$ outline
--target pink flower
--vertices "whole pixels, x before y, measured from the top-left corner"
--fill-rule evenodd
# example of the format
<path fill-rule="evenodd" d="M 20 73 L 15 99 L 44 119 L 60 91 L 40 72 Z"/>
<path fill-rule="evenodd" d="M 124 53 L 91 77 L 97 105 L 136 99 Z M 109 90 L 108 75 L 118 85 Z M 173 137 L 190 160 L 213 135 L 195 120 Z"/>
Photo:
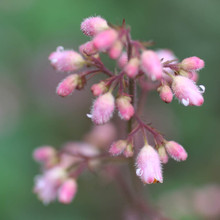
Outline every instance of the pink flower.
<path fill-rule="evenodd" d="M 136 77 L 139 72 L 139 66 L 140 62 L 138 58 L 133 58 L 131 59 L 130 59 L 128 63 L 126 65 L 124 69 L 125 72 L 129 77 L 134 78 Z"/>
<path fill-rule="evenodd" d="M 50 160 L 56 155 L 56 151 L 53 147 L 49 146 L 44 146 L 40 147 L 34 150 L 33 157 L 36 161 L 41 162 L 46 162 Z"/>
<path fill-rule="evenodd" d="M 132 143 L 131 143 L 127 144 L 127 145 L 123 152 L 123 155 L 127 158 L 133 157 L 134 153 L 133 147 L 134 149 L 134 147 Z"/>
<path fill-rule="evenodd" d="M 95 16 L 97 17 L 91 17 L 84 19 L 84 20 L 81 24 L 81 29 L 84 34 L 88 36 L 92 36 L 96 35 L 100 32 L 108 28 L 109 28 L 109 27 L 106 20 L 99 16 Z"/>
<path fill-rule="evenodd" d="M 159 89 L 160 97 L 164 102 L 169 103 L 171 102 L 173 98 L 173 94 L 171 88 L 167 85 L 166 84 L 162 85 Z"/>
<path fill-rule="evenodd" d="M 166 164 L 167 163 L 169 159 L 164 146 L 160 146 L 158 149 L 158 152 L 160 160 L 163 164 Z"/>
<path fill-rule="evenodd" d="M 123 52 L 119 58 L 117 63 L 120 68 L 122 68 L 127 64 L 128 60 L 127 53 L 125 52 Z"/>
<path fill-rule="evenodd" d="M 122 43 L 118 40 L 117 40 L 109 50 L 109 51 L 108 53 L 110 58 L 113 59 L 117 59 L 120 55 L 122 51 L 123 47 Z"/>
<path fill-rule="evenodd" d="M 95 101 L 93 105 L 92 112 L 91 110 L 91 115 L 92 121 L 96 124 L 103 124 L 109 121 L 113 114 L 115 106 L 115 101 L 113 95 L 109 92 L 105 94 L 98 97 Z"/>
<path fill-rule="evenodd" d="M 74 91 L 77 86 L 79 82 L 79 76 L 76 74 L 71 74 L 58 84 L 56 91 L 58 95 L 64 97 L 70 95 Z"/>
<path fill-rule="evenodd" d="M 127 142 L 124 140 L 119 140 L 115 142 L 114 142 L 111 146 L 109 150 L 109 153 L 114 156 L 118 156 L 119 155 L 124 151 L 127 145 Z"/>
<path fill-rule="evenodd" d="M 79 46 L 79 50 L 81 54 L 91 56 L 89 55 L 93 55 L 97 53 L 98 52 L 96 48 L 94 46 L 92 41 L 89 41 Z"/>
<path fill-rule="evenodd" d="M 44 204 L 47 204 L 55 200 L 56 198 L 58 189 L 66 177 L 66 172 L 60 167 L 55 167 L 53 168 L 48 170 L 43 173 L 43 175 L 37 176 L 35 179 L 35 183 L 34 192 L 38 195 L 39 199 L 43 201 Z"/>
<path fill-rule="evenodd" d="M 202 93 L 196 85 L 192 80 L 186 77 L 182 76 L 175 76 L 172 84 L 172 88 L 176 97 L 186 106 L 191 105 L 200 106 L 202 105 L 204 101 L 203 97 L 201 93 Z M 202 89 L 204 87 L 203 85 Z"/>
<path fill-rule="evenodd" d="M 147 50 L 143 52 L 141 56 L 141 65 L 142 69 L 147 75 L 148 76 L 153 80 L 158 80 L 162 78 L 162 65 L 158 56 L 155 51 L 149 50 Z"/>
<path fill-rule="evenodd" d="M 73 198 L 74 198 L 77 191 L 77 184 L 75 180 L 73 179 L 67 179 L 60 187 L 58 191 L 58 198 L 59 202 L 66 204 L 68 204 L 72 202 Z"/>
<path fill-rule="evenodd" d="M 170 141 L 166 143 L 165 147 L 169 155 L 174 159 L 178 161 L 182 161 L 186 160 L 188 155 L 187 154 L 187 153 L 183 147 L 181 145 L 174 141 Z"/>
<path fill-rule="evenodd" d="M 149 145 L 145 145 L 138 154 L 136 162 L 137 168 L 136 173 L 140 178 L 143 182 L 149 184 L 158 182 L 163 183 L 162 170 L 159 156 L 157 152 L 153 147 Z"/>
<path fill-rule="evenodd" d="M 113 45 L 117 39 L 118 37 L 118 33 L 113 29 L 108 29 L 106 30 L 101 32 L 95 36 L 93 40 L 93 44 L 96 49 L 100 51 L 104 51 L 108 49 L 113 46 Z"/>
<path fill-rule="evenodd" d="M 188 71 L 195 70 L 199 70 L 203 68 L 205 64 L 203 60 L 195 56 L 194 57 L 190 57 L 185 59 L 181 62 L 181 67 L 186 70 Z"/>
<path fill-rule="evenodd" d="M 122 119 L 126 120 L 130 120 L 130 119 L 134 114 L 134 108 L 132 104 L 131 103 L 131 98 L 127 96 L 121 96 L 116 99 L 116 105 L 119 111 L 119 115 Z"/>
<path fill-rule="evenodd" d="M 81 68 L 85 63 L 85 61 L 82 56 L 78 53 L 72 50 L 65 50 L 61 47 L 58 47 L 56 51 L 50 54 L 50 55 L 48 59 L 50 60 L 51 64 L 57 71 L 64 72 L 69 72 L 77 70 Z"/>
<path fill-rule="evenodd" d="M 107 88 L 105 82 L 101 81 L 100 83 L 94 84 L 92 85 L 91 90 L 94 96 L 98 96 L 104 93 L 105 91 L 106 93 Z"/>

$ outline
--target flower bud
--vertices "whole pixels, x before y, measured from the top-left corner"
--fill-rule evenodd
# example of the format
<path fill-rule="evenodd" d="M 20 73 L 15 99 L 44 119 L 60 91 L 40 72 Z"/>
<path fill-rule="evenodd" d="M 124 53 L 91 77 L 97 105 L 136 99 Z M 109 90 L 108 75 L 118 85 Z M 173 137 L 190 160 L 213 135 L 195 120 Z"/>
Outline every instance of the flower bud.
<path fill-rule="evenodd" d="M 148 184 L 160 182 L 161 183 L 163 182 L 162 171 L 160 160 L 159 156 L 157 152 L 153 147 L 149 145 L 145 145 L 140 151 L 137 157 L 136 164 L 137 168 L 136 173 L 140 178 L 143 182 Z"/>
<path fill-rule="evenodd" d="M 119 115 L 122 119 L 126 120 L 130 120 L 130 119 L 134 114 L 134 108 L 132 104 L 131 103 L 131 98 L 127 96 L 121 96 L 116 99 L 116 105 L 119 111 Z"/>
<path fill-rule="evenodd" d="M 109 121 L 113 114 L 115 106 L 115 101 L 113 95 L 109 92 L 105 94 L 98 97 L 95 101 L 92 108 L 91 115 L 92 121 L 96 124 L 103 124 Z"/>
<path fill-rule="evenodd" d="M 123 52 L 118 60 L 118 62 L 117 63 L 120 68 L 122 68 L 127 64 L 128 60 L 127 53 L 125 52 Z"/>
<path fill-rule="evenodd" d="M 69 72 L 77 70 L 81 68 L 85 63 L 85 61 L 82 56 L 78 53 L 72 50 L 63 50 L 63 48 L 62 47 L 58 47 L 56 52 L 51 53 L 48 59 L 50 60 L 51 64 L 57 71 L 64 72 Z"/>
<path fill-rule="evenodd" d="M 139 72 L 139 64 L 140 62 L 138 58 L 133 58 L 131 59 L 130 59 L 128 63 L 126 65 L 124 69 L 125 72 L 129 77 L 134 78 L 136 77 Z"/>
<path fill-rule="evenodd" d="M 163 62 L 169 61 L 177 59 L 173 52 L 171 50 L 167 49 L 159 49 L 161 50 L 157 50 L 156 52 L 159 58 L 159 59 L 163 59 Z"/>
<path fill-rule="evenodd" d="M 34 150 L 33 155 L 33 157 L 36 161 L 41 162 L 46 162 L 50 160 L 56 155 L 56 151 L 53 147 L 49 146 L 42 146 L 44 147 L 40 147 Z"/>
<path fill-rule="evenodd" d="M 118 33 L 113 29 L 108 29 L 104 31 L 103 31 L 96 35 L 94 39 L 93 40 L 93 44 L 96 49 L 100 51 L 104 51 L 108 49 L 114 44 L 118 37 Z"/>
<path fill-rule="evenodd" d="M 58 84 L 57 89 L 56 91 L 58 95 L 64 97 L 69 95 L 72 94 L 72 93 L 76 88 L 79 82 L 79 76 L 76 74 L 71 74 Z"/>
<path fill-rule="evenodd" d="M 92 85 L 91 90 L 94 96 L 98 96 L 106 92 L 107 90 L 107 88 L 105 82 L 101 81 L 100 83 Z"/>
<path fill-rule="evenodd" d="M 122 51 L 123 47 L 122 43 L 118 40 L 117 40 L 111 48 L 110 48 L 108 53 L 110 58 L 113 59 L 117 59 L 120 55 Z"/>
<path fill-rule="evenodd" d="M 205 64 L 203 60 L 195 56 L 194 57 L 190 57 L 185 59 L 181 62 L 181 67 L 186 70 L 188 71 L 195 70 L 199 70 L 203 68 Z"/>
<path fill-rule="evenodd" d="M 186 151 L 185 150 L 181 145 L 174 141 L 170 141 L 166 143 L 165 147 L 169 155 L 175 160 L 179 161 L 183 161 L 187 159 L 187 155 L 188 156 Z"/>
<path fill-rule="evenodd" d="M 117 156 L 121 154 L 125 149 L 127 145 L 127 142 L 124 140 L 119 140 L 115 142 L 111 145 L 111 146 L 109 150 L 109 153 L 113 156 Z"/>
<path fill-rule="evenodd" d="M 167 163 L 169 159 L 164 146 L 159 146 L 158 151 L 159 156 L 160 160 L 163 164 L 166 164 Z"/>
<path fill-rule="evenodd" d="M 190 79 L 186 77 L 182 76 L 175 76 L 172 84 L 172 88 L 176 97 L 181 101 L 183 105 L 187 106 L 190 105 L 200 106 L 203 104 L 204 100 L 202 94 L 200 93 L 204 92 L 199 90 L 199 89 L 194 82 Z"/>
<path fill-rule="evenodd" d="M 141 65 L 142 69 L 147 75 L 148 76 L 153 80 L 158 80 L 162 78 L 162 65 L 158 56 L 155 51 L 149 50 L 147 50 L 143 52 L 141 56 Z"/>
<path fill-rule="evenodd" d="M 89 41 L 79 46 L 79 50 L 81 54 L 89 56 L 92 55 L 96 54 L 98 52 L 96 48 L 94 46 L 92 41 Z"/>
<path fill-rule="evenodd" d="M 81 24 L 81 29 L 84 34 L 88 36 L 93 36 L 106 29 L 109 28 L 109 27 L 106 20 L 99 16 L 95 16 L 97 17 L 91 17 L 84 19 L 84 20 Z"/>
<path fill-rule="evenodd" d="M 127 145 L 123 153 L 123 155 L 127 158 L 133 157 L 134 153 L 133 149 L 133 145 L 134 144 L 131 143 L 127 144 Z"/>
<path fill-rule="evenodd" d="M 66 204 L 72 203 L 71 202 L 75 196 L 75 195 L 77 191 L 77 184 L 75 180 L 73 179 L 67 179 L 60 187 L 58 191 L 58 198 L 59 202 Z"/>
<path fill-rule="evenodd" d="M 167 85 L 166 84 L 162 85 L 159 89 L 160 97 L 165 103 L 169 103 L 171 102 L 173 98 L 173 94 L 171 88 Z"/>

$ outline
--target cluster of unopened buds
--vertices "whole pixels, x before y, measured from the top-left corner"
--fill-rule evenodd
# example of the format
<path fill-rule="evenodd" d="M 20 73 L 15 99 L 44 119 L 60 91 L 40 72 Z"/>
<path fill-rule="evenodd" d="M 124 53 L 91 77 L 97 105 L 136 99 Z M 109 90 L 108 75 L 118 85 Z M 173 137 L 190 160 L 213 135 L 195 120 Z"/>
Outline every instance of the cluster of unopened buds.
<path fill-rule="evenodd" d="M 79 46 L 79 52 L 72 50 L 65 50 L 60 45 L 56 51 L 50 54 L 49 60 L 54 69 L 60 72 L 64 72 L 69 75 L 58 84 L 56 92 L 60 96 L 65 97 L 71 95 L 76 89 L 80 90 L 84 88 L 88 80 L 99 74 L 105 75 L 107 77 L 91 86 L 91 91 L 93 95 L 97 97 L 93 103 L 91 111 L 87 116 L 92 120 L 96 127 L 90 132 L 86 142 L 67 144 L 59 151 L 47 146 L 36 149 L 34 153 L 34 159 L 42 163 L 43 171 L 43 175 L 37 177 L 34 190 L 45 203 L 49 203 L 57 198 L 61 203 L 69 203 L 74 197 L 77 190 L 77 185 L 76 180 L 86 167 L 92 170 L 101 165 L 100 160 L 117 156 L 125 158 L 135 158 L 136 173 L 145 184 L 149 184 L 158 182 L 163 183 L 162 169 L 161 164 L 167 163 L 169 156 L 178 161 L 184 161 L 187 157 L 187 153 L 181 145 L 174 141 L 167 141 L 161 133 L 150 125 L 145 123 L 142 119 L 142 97 L 138 93 L 136 87 L 138 86 L 142 94 L 155 89 L 159 94 L 160 98 L 166 103 L 170 103 L 174 96 L 185 106 L 201 106 L 204 101 L 202 93 L 206 90 L 203 85 L 197 86 L 196 83 L 198 79 L 198 71 L 204 67 L 204 60 L 194 56 L 179 61 L 172 51 L 165 49 L 154 51 L 148 48 L 154 45 L 152 41 L 143 42 L 131 39 L 130 28 L 126 26 L 124 20 L 121 26 L 117 26 L 107 23 L 105 19 L 98 16 L 85 19 L 81 24 L 81 29 L 83 33 L 92 38 L 87 42 Z M 129 131 L 126 139 L 119 138 L 115 140 L 115 132 L 111 124 L 108 124 L 116 108 L 121 119 L 128 122 Z M 101 53 L 105 53 L 112 59 L 116 61 L 117 65 L 112 72 L 103 63 L 101 59 Z M 135 142 L 136 135 L 141 132 L 144 145 L 141 149 Z M 154 144 L 149 144 L 148 137 L 149 134 L 153 136 Z"/>

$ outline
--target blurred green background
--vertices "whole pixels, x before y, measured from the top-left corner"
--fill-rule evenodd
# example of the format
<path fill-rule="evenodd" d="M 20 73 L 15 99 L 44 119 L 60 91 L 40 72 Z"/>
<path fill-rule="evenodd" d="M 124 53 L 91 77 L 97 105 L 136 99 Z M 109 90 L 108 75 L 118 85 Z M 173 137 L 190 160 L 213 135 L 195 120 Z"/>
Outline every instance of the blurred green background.
<path fill-rule="evenodd" d="M 219 145 L 220 127 L 220 105 L 219 101 L 220 87 L 220 55 L 220 0 L 134 0 L 114 0 L 110 1 L 94 0 L 0 0 L 0 7 L 0 172 L 0 219 L 7 220 L 32 220 L 45 219 L 49 220 L 120 219 L 123 200 L 115 187 L 108 184 L 106 185 L 92 175 L 84 176 L 79 180 L 79 190 L 74 202 L 67 206 L 55 203 L 46 207 L 32 194 L 33 178 L 39 171 L 39 167 L 32 159 L 32 152 L 35 147 L 45 144 L 49 144 L 58 147 L 68 140 L 80 140 L 85 132 L 89 130 L 91 123 L 85 116 L 88 112 L 91 104 L 91 96 L 89 89 L 65 99 L 56 96 L 55 92 L 56 84 L 65 76 L 52 70 L 47 59 L 50 52 L 60 45 L 66 48 L 76 48 L 88 39 L 80 32 L 80 24 L 83 18 L 93 15 L 101 15 L 112 23 L 121 24 L 123 17 L 132 28 L 132 38 L 142 40 L 154 40 L 156 44 L 155 48 L 169 48 L 174 51 L 177 57 L 181 59 L 190 56 L 198 56 L 205 60 L 207 66 L 200 73 L 199 84 L 206 85 L 205 102 L 201 108 L 180 106 L 176 100 L 168 105 L 161 102 L 157 93 L 150 95 L 147 108 L 149 112 L 147 117 L 150 122 L 152 116 L 152 121 L 166 136 L 179 142 L 187 149 L 189 156 L 187 162 L 179 163 L 171 161 L 164 168 L 164 184 L 148 186 L 149 196 L 156 206 L 162 195 L 188 187 L 198 187 L 209 184 L 218 184 L 220 180 L 219 168 L 220 164 L 220 149 Z M 203 219 L 187 212 L 182 214 L 173 210 L 169 215 L 175 219 Z M 152 114 L 151 109 L 155 110 Z"/>

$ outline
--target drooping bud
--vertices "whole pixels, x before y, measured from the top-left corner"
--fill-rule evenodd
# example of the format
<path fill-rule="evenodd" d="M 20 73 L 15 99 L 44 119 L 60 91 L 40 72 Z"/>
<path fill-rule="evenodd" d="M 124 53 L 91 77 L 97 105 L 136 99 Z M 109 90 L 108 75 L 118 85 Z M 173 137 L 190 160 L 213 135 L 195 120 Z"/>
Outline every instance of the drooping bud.
<path fill-rule="evenodd" d="M 159 146 L 158 151 L 159 156 L 160 160 L 163 164 L 166 164 L 167 163 L 169 159 L 164 146 Z"/>
<path fill-rule="evenodd" d="M 168 141 L 165 146 L 166 149 L 168 153 L 174 160 L 178 161 L 182 161 L 186 160 L 188 155 L 187 154 L 187 153 L 183 147 L 181 145 L 174 141 Z"/>
<path fill-rule="evenodd" d="M 194 57 L 190 57 L 185 59 L 181 62 L 181 67 L 186 70 L 188 71 L 195 70 L 199 70 L 203 68 L 205 64 L 203 60 L 195 56 Z"/>
<path fill-rule="evenodd" d="M 162 172 L 160 160 L 159 156 L 157 152 L 153 147 L 149 145 L 145 145 L 141 150 L 138 155 L 137 157 L 136 164 L 137 168 L 136 173 L 140 178 L 143 182 L 148 184 L 160 182 L 161 184 L 163 181 Z"/>
<path fill-rule="evenodd" d="M 147 75 L 148 76 L 153 80 L 160 80 L 162 77 L 162 65 L 158 56 L 155 51 L 149 50 L 147 50 L 143 52 L 141 56 L 141 65 L 142 69 Z"/>
<path fill-rule="evenodd" d="M 113 95 L 109 92 L 105 94 L 98 97 L 95 101 L 92 108 L 91 115 L 92 121 L 96 124 L 103 124 L 109 121 L 113 114 L 115 106 L 115 101 Z"/>
<path fill-rule="evenodd" d="M 88 36 L 92 36 L 96 35 L 100 32 L 104 30 L 109 28 L 109 27 L 106 20 L 99 16 L 95 16 L 97 17 L 91 17 L 84 19 L 84 20 L 81 24 L 81 29 L 84 34 Z"/>
<path fill-rule="evenodd" d="M 164 84 L 165 85 L 162 85 L 159 89 L 160 98 L 166 103 L 170 103 L 171 102 L 173 98 L 173 94 L 171 89 L 168 85 Z"/>
<path fill-rule="evenodd" d="M 123 67 L 127 64 L 128 60 L 127 53 L 125 52 L 123 52 L 119 58 L 117 63 L 120 68 L 125 68 Z"/>
<path fill-rule="evenodd" d="M 127 144 L 127 145 L 123 153 L 123 155 L 127 158 L 133 157 L 134 154 L 133 145 L 134 144 L 131 143 Z"/>
<path fill-rule="evenodd" d="M 76 74 L 72 74 L 68 76 L 62 81 L 58 84 L 57 89 L 56 91 L 58 95 L 64 97 L 69 95 L 72 94 L 72 93 L 76 88 L 79 82 L 80 77 L 78 77 L 80 76 Z"/>
<path fill-rule="evenodd" d="M 176 76 L 173 81 L 172 86 L 173 91 L 176 97 L 180 100 L 183 105 L 187 106 L 189 105 L 200 106 L 203 104 L 204 100 L 202 94 L 200 94 L 204 91 L 200 91 L 195 82 L 188 78 L 183 76 Z"/>
<path fill-rule="evenodd" d="M 101 81 L 100 83 L 94 84 L 92 85 L 91 90 L 94 96 L 98 96 L 106 92 L 107 90 L 107 88 L 105 82 Z"/>
<path fill-rule="evenodd" d="M 84 66 L 85 62 L 85 61 L 82 56 L 78 53 L 72 50 L 65 50 L 61 47 L 58 47 L 56 51 L 50 54 L 49 58 L 48 59 L 50 60 L 51 64 L 57 71 L 64 72 L 69 72 L 77 70 Z"/>
<path fill-rule="evenodd" d="M 94 46 L 92 41 L 89 41 L 79 46 L 79 50 L 81 54 L 91 56 L 89 55 L 93 55 L 97 53 L 98 52 L 96 48 Z"/>
<path fill-rule="evenodd" d="M 72 202 L 73 198 L 74 198 L 77 191 L 77 184 L 75 180 L 73 179 L 69 179 L 65 180 L 63 184 L 60 187 L 58 191 L 58 198 L 59 202 L 66 204 L 68 204 Z"/>
<path fill-rule="evenodd" d="M 138 58 L 133 58 L 131 59 L 130 59 L 128 63 L 126 65 L 124 69 L 125 72 L 129 77 L 134 78 L 136 77 L 139 71 L 139 66 L 140 62 Z"/>
<path fill-rule="evenodd" d="M 122 43 L 120 42 L 122 41 L 117 40 L 109 50 L 109 51 L 108 53 L 111 59 L 118 59 L 118 58 L 120 55 L 122 51 L 123 47 Z"/>
<path fill-rule="evenodd" d="M 109 150 L 109 153 L 113 156 L 117 156 L 121 154 L 125 149 L 127 145 L 127 142 L 124 140 L 119 140 L 115 142 L 111 145 L 111 146 Z"/>
<path fill-rule="evenodd" d="M 41 147 L 40 147 L 34 150 L 33 155 L 33 157 L 36 161 L 41 162 L 46 162 L 50 160 L 56 155 L 56 151 L 53 147 L 49 146 L 43 146 Z"/>
<path fill-rule="evenodd" d="M 134 114 L 134 108 L 132 104 L 131 103 L 131 98 L 127 96 L 121 96 L 116 99 L 116 105 L 119 111 L 119 115 L 122 119 L 126 120 L 130 120 L 130 119 Z"/>
<path fill-rule="evenodd" d="M 113 29 L 108 29 L 106 30 L 101 32 L 95 36 L 93 40 L 93 44 L 96 49 L 100 51 L 104 51 L 110 48 L 114 44 L 118 37 L 118 32 Z"/>

